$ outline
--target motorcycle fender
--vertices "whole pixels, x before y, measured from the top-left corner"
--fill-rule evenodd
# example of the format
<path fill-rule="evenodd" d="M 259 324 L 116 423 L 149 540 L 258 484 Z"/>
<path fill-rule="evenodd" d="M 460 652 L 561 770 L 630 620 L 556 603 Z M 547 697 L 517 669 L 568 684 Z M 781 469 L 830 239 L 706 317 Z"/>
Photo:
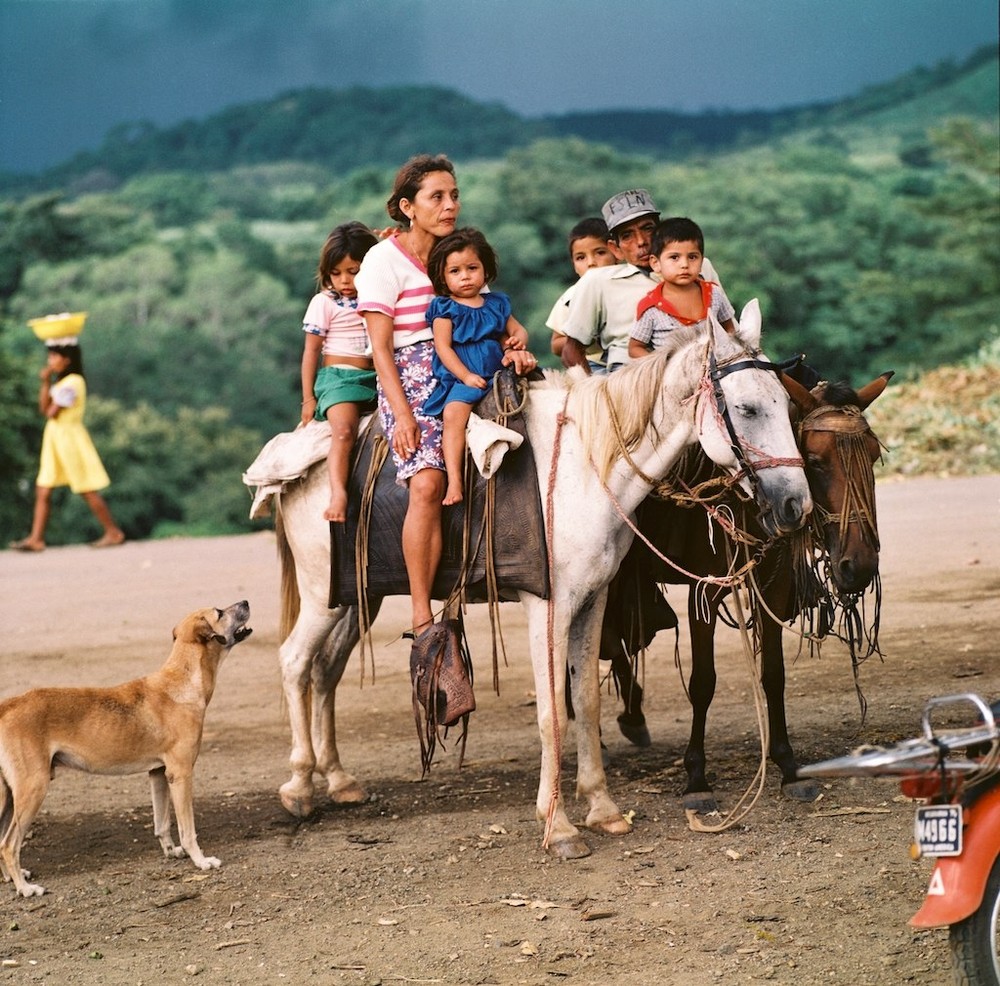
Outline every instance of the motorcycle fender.
<path fill-rule="evenodd" d="M 909 924 L 916 928 L 931 928 L 951 925 L 964 920 L 974 913 L 981 903 L 989 874 L 1000 851 L 1000 787 L 996 787 L 964 810 L 963 850 L 960 856 L 938 858 L 931 876 L 926 898 L 920 910 L 910 919 Z"/>

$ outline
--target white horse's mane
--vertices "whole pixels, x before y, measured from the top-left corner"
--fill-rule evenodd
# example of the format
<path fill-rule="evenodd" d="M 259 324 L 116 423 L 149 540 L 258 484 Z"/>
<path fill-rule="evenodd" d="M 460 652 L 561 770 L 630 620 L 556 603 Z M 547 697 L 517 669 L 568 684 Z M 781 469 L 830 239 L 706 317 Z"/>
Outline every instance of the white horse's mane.
<path fill-rule="evenodd" d="M 570 398 L 569 413 L 577 428 L 599 475 L 605 480 L 622 450 L 633 451 L 662 416 L 657 409 L 664 399 L 680 400 L 693 393 L 699 376 L 700 359 L 683 361 L 688 368 L 687 376 L 678 381 L 684 392 L 665 394 L 664 382 L 668 364 L 677 363 L 673 358 L 683 351 L 707 340 L 695 327 L 674 332 L 666 346 L 630 363 L 613 373 L 569 380 Z"/>

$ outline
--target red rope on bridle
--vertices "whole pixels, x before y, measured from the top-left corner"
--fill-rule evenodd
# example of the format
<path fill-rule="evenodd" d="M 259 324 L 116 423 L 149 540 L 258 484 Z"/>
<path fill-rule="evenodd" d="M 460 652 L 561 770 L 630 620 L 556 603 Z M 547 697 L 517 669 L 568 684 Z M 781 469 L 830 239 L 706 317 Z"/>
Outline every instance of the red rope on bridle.
<path fill-rule="evenodd" d="M 763 450 L 747 442 L 744 436 L 738 435 L 728 422 L 718 399 L 716 389 L 709 373 L 705 372 L 696 392 L 686 399 L 687 402 L 707 393 L 711 399 L 700 403 L 698 426 L 702 429 L 706 408 L 711 407 L 716 424 L 723 433 L 729 435 L 733 441 L 737 459 L 741 464 L 741 471 L 737 475 L 747 474 L 752 483 L 754 474 L 765 469 L 786 466 L 804 468 L 804 462 L 800 455 L 785 457 L 770 456 Z M 759 457 L 752 461 L 746 453 L 756 453 Z M 719 365 L 723 367 L 739 360 L 731 360 Z"/>

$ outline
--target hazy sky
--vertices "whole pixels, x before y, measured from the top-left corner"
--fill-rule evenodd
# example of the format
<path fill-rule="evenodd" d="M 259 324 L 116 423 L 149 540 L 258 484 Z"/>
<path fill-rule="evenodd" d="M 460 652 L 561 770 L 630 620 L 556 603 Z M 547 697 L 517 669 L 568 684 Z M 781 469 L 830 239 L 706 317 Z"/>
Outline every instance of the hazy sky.
<path fill-rule="evenodd" d="M 497 101 L 526 116 L 604 108 L 731 109 L 784 107 L 847 96 L 920 65 L 931 66 L 946 58 L 960 60 L 998 37 L 998 0 L 636 0 L 0 0 L 0 168 L 26 172 L 57 163 L 81 149 L 93 149 L 114 124 L 145 119 L 159 125 L 205 116 L 228 105 L 268 98 L 291 88 L 440 83 L 480 100 Z"/>

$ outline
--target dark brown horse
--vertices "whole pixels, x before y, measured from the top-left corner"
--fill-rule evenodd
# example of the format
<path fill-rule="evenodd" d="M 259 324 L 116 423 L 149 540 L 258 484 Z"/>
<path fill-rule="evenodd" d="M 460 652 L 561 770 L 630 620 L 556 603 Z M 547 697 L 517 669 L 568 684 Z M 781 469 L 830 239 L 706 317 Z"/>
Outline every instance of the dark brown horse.
<path fill-rule="evenodd" d="M 705 737 L 707 716 L 715 691 L 714 632 L 729 586 L 698 583 L 684 573 L 722 577 L 756 553 L 760 558 L 752 573 L 757 592 L 750 597 L 769 726 L 769 756 L 781 771 L 783 789 L 790 797 L 812 801 L 819 791 L 814 782 L 796 779 L 797 762 L 788 736 L 784 702 L 783 624 L 805 613 L 813 637 L 835 633 L 850 644 L 856 674 L 857 662 L 877 650 L 877 598 L 874 628 L 866 630 L 858 608 L 860 595 L 877 579 L 879 544 L 876 525 L 873 464 L 880 458 L 881 447 L 862 413 L 883 391 L 893 373 L 885 373 L 856 392 L 845 384 L 822 385 L 811 392 L 786 376 L 785 382 L 799 411 L 797 433 L 814 504 L 812 531 L 773 540 L 764 550 L 752 505 L 730 504 L 753 541 L 736 549 L 735 561 L 727 557 L 728 534 L 713 519 L 711 535 L 702 509 L 671 498 L 646 501 L 638 518 L 641 530 L 670 563 L 663 562 L 638 537 L 622 567 L 619 600 L 642 590 L 648 602 L 650 587 L 657 583 L 690 584 L 688 610 L 693 662 L 688 689 L 693 712 L 692 727 L 684 761 L 688 776 L 684 806 L 703 812 L 716 809 L 706 773 Z M 610 597 L 601 654 L 609 659 L 625 708 L 618 718 L 623 734 L 637 745 L 649 745 L 649 736 L 641 706 L 642 696 L 629 655 L 648 643 L 657 630 L 672 625 L 662 603 L 627 617 L 625 626 L 612 626 L 611 615 L 621 613 Z M 701 459 L 678 478 L 677 485 L 692 488 L 711 474 Z M 867 654 L 858 654 L 867 635 Z"/>

